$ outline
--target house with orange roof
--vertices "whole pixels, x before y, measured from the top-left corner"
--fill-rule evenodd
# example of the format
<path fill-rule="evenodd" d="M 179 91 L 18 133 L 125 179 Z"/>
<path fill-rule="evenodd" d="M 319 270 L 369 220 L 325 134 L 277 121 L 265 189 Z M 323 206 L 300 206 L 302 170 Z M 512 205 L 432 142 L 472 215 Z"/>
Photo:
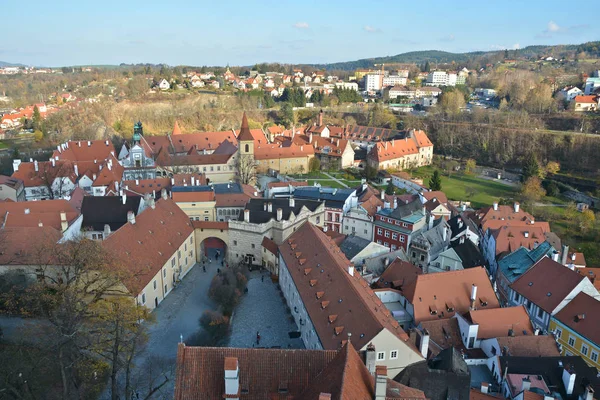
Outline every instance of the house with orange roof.
<path fill-rule="evenodd" d="M 131 210 L 127 214 L 127 223 L 111 234 L 102 244 L 105 249 L 119 258 L 128 260 L 130 270 L 129 278 L 122 282 L 131 296 L 135 298 L 137 303 L 152 310 L 158 306 L 184 276 L 189 272 L 196 261 L 196 248 L 194 234 L 194 229 L 188 217 L 164 191 L 159 200 L 150 199 L 148 206 L 136 216 Z"/>
<path fill-rule="evenodd" d="M 355 268 L 327 235 L 310 223 L 305 223 L 283 243 L 279 245 L 279 282 L 284 297 L 301 332 L 301 336 L 307 349 L 332 350 L 341 348 L 346 342 L 350 333 L 353 346 L 365 352 L 371 344 L 376 350 L 375 364 L 400 371 L 407 366 L 423 360 L 420 350 L 409 341 L 409 337 L 379 298 L 373 292 L 366 281 L 356 272 Z"/>
<path fill-rule="evenodd" d="M 406 135 L 404 139 L 392 139 L 391 141 L 377 142 L 369 152 L 367 156 L 368 165 L 378 170 L 385 169 L 395 169 L 399 170 L 431 164 L 433 156 L 433 145 L 424 132 L 413 130 Z"/>
<path fill-rule="evenodd" d="M 573 101 L 575 105 L 574 111 L 583 112 L 590 111 L 594 111 L 598 110 L 599 102 L 600 104 L 600 97 L 595 95 L 581 95 L 575 97 Z"/>
<path fill-rule="evenodd" d="M 23 162 L 18 158 L 13 161 L 13 173 L 11 177 L 22 180 L 25 188 L 25 198 L 27 201 L 59 198 L 68 198 L 71 192 L 75 189 L 78 179 L 78 175 L 73 163 L 70 161 L 57 161 L 53 159 L 43 162 L 34 161 L 28 162 Z"/>
<path fill-rule="evenodd" d="M 358 198 L 358 204 L 350 209 L 344 216 L 342 223 L 342 233 L 349 235 L 354 235 L 372 242 L 373 238 L 373 222 L 378 208 L 383 208 L 386 199 L 384 191 L 380 191 L 370 186 L 364 181 L 357 190 L 356 195 Z"/>
<path fill-rule="evenodd" d="M 115 148 L 111 141 L 107 140 L 95 140 L 89 141 L 68 141 L 57 146 L 57 149 L 53 151 L 52 158 L 59 160 L 67 160 L 75 162 L 84 161 L 95 162 L 101 162 L 105 160 L 110 156 L 115 154 Z"/>

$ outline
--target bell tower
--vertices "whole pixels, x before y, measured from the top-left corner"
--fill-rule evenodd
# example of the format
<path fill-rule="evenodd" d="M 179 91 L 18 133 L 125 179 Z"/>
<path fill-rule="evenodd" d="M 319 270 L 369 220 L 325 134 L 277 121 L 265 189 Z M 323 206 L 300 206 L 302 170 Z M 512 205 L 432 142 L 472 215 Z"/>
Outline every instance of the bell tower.
<path fill-rule="evenodd" d="M 238 150 L 240 155 L 250 155 L 254 159 L 254 139 L 250 131 L 247 118 L 244 111 L 240 132 L 237 139 L 239 144 Z"/>

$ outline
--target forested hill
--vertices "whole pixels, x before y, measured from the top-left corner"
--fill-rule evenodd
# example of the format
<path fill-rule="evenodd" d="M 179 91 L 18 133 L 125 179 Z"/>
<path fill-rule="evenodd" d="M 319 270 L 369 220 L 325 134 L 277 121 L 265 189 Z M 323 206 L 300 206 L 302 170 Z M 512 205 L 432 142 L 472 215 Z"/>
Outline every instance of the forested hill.
<path fill-rule="evenodd" d="M 374 64 L 387 63 L 385 64 L 404 63 L 411 63 L 422 64 L 426 62 L 448 63 L 455 62 L 458 64 L 462 64 L 489 56 L 504 56 L 506 50 L 485 51 L 481 51 L 462 53 L 454 53 L 437 50 L 428 50 L 403 53 L 393 56 L 362 59 L 354 61 L 343 62 L 324 64 L 311 64 L 311 66 L 322 69 L 333 70 L 353 70 L 359 68 L 372 68 Z M 512 58 L 525 57 L 535 57 L 549 55 L 557 58 L 568 57 L 572 57 L 583 54 L 594 58 L 600 56 L 600 42 L 589 42 L 578 45 L 540 45 L 530 46 L 516 50 L 509 50 L 509 56 Z"/>
<path fill-rule="evenodd" d="M 22 64 L 16 64 L 0 61 L 0 67 L 24 67 L 24 65 Z"/>

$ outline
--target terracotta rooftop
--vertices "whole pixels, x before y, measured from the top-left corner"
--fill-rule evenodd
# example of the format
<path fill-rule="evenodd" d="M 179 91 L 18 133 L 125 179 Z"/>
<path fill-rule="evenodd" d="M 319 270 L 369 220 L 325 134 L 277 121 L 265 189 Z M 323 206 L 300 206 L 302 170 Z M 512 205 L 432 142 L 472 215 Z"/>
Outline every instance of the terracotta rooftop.
<path fill-rule="evenodd" d="M 553 317 L 568 327 L 573 331 L 584 337 L 597 345 L 600 345 L 600 301 L 584 293 L 580 293 Z"/>
<path fill-rule="evenodd" d="M 0 202 L 0 226 L 11 227 L 39 227 L 39 225 L 51 227 L 62 233 L 61 212 L 65 213 L 67 223 L 70 225 L 73 221 L 79 217 L 80 213 L 69 201 L 61 199 L 55 200 L 22 202 Z"/>
<path fill-rule="evenodd" d="M 533 328 L 527 312 L 523 306 L 516 306 L 494 309 L 485 309 L 469 311 L 468 316 L 472 323 L 479 325 L 477 336 L 478 339 L 494 338 L 506 336 L 510 336 L 509 332 L 515 336 L 533 335 Z"/>
<path fill-rule="evenodd" d="M 500 400 L 505 398 L 501 396 L 488 393 L 482 393 L 480 390 L 471 388 L 470 391 L 469 400 Z"/>
<path fill-rule="evenodd" d="M 505 225 L 496 230 L 492 231 L 496 241 L 496 255 L 511 253 L 522 247 L 532 250 L 545 241 L 546 223 L 539 223 L 539 222 L 534 225 L 520 226 L 515 226 Z"/>
<path fill-rule="evenodd" d="M 598 104 L 597 96 L 593 95 L 584 95 L 582 96 L 576 96 L 575 99 L 575 103 Z"/>
<path fill-rule="evenodd" d="M 524 336 L 512 337 L 506 336 L 497 338 L 501 353 L 506 351 L 507 355 L 522 357 L 550 357 L 559 356 L 560 354 L 555 338 L 551 335 L 535 335 L 531 336 Z"/>
<path fill-rule="evenodd" d="M 403 288 L 402 292 L 414 308 L 414 319 L 417 324 L 422 321 L 432 320 L 442 318 L 451 318 L 457 312 L 462 314 L 469 311 L 471 302 L 470 298 L 473 284 L 477 286 L 477 298 L 475 302 L 476 309 L 490 309 L 501 308 L 485 269 L 481 267 L 476 267 L 464 270 L 443 272 L 431 274 L 419 275 L 413 283 Z"/>
<path fill-rule="evenodd" d="M 192 224 L 186 214 L 170 199 L 158 199 L 154 208 L 148 207 L 135 217 L 135 224 L 127 223 L 102 242 L 105 248 L 122 259 L 129 261 L 131 278 L 123 283 L 133 295 L 138 295 L 160 270 L 163 266 L 179 249 L 193 232 Z M 193 245 L 189 244 L 188 250 Z"/>
<path fill-rule="evenodd" d="M 576 268 L 576 272 L 587 277 L 592 283 L 596 289 L 600 291 L 600 268 L 589 268 L 585 267 L 587 268 Z"/>
<path fill-rule="evenodd" d="M 362 348 L 372 340 L 379 332 L 386 329 L 403 342 L 408 342 L 408 336 L 364 280 L 358 273 L 349 274 L 350 262 L 339 249 L 320 229 L 309 223 L 304 223 L 279 247 L 279 251 L 294 281 L 321 343 L 325 349 L 339 349 L 348 332 L 353 334 L 352 341 L 358 348 Z M 333 325 L 330 321 L 329 315 L 338 315 Z M 418 353 L 417 348 L 410 347 Z"/>
<path fill-rule="evenodd" d="M 0 230 L 0 265 L 45 265 L 53 255 L 48 254 L 47 249 L 54 245 L 62 238 L 61 231 L 50 226 L 36 227 L 27 227 L 20 226 L 16 227 L 6 227 Z M 4 202 L 0 202 L 0 206 L 4 204 Z"/>
<path fill-rule="evenodd" d="M 393 160 L 413 154 L 418 154 L 419 148 L 415 140 L 408 138 L 394 140 L 383 142 L 378 142 L 369 153 L 369 156 L 380 162 L 389 160 Z"/>
<path fill-rule="evenodd" d="M 388 266 L 375 284 L 377 288 L 391 288 L 400 289 L 409 285 L 417 279 L 417 276 L 423 273 L 421 269 L 408 261 L 404 261 L 398 258 Z"/>
<path fill-rule="evenodd" d="M 510 287 L 515 291 L 548 313 L 552 314 L 559 305 L 585 277 L 558 263 L 547 257 L 544 257 L 532 267 L 513 282 Z"/>
<path fill-rule="evenodd" d="M 114 146 L 110 140 L 98 140 L 88 141 L 82 140 L 80 141 L 70 141 L 66 142 L 66 149 L 63 143 L 60 150 L 53 150 L 52 158 L 58 157 L 58 160 L 81 161 L 92 161 L 96 160 L 99 162 L 103 161 L 111 155 L 111 151 L 114 155 L 115 150 Z"/>
<path fill-rule="evenodd" d="M 176 202 L 209 202 L 216 201 L 216 196 L 213 190 L 208 191 L 200 191 L 184 192 L 172 191 L 172 199 Z"/>
<path fill-rule="evenodd" d="M 233 370 L 236 362 L 239 368 L 240 400 L 281 400 L 285 399 L 310 400 L 318 400 L 321 393 L 328 393 L 331 399 L 339 400 L 372 399 L 374 392 L 374 379 L 369 373 L 357 352 L 352 345 L 346 345 L 340 351 L 324 350 L 241 349 L 232 348 L 190 347 L 180 344 L 178 350 L 174 400 L 224 399 L 224 377 L 226 369 Z M 424 400 L 425 396 L 422 391 L 410 388 L 388 379 L 386 399 Z"/>
<path fill-rule="evenodd" d="M 268 251 L 274 255 L 278 255 L 278 248 L 276 243 L 272 240 L 265 236 L 261 244 L 263 248 L 264 248 Z"/>
<path fill-rule="evenodd" d="M 242 118 L 242 121 L 239 135 L 238 136 L 238 141 L 253 141 L 254 137 L 250 131 L 250 130 L 246 114 L 244 111 Z"/>
<path fill-rule="evenodd" d="M 466 348 L 463 343 L 461 337 L 460 329 L 458 325 L 458 319 L 454 318 L 448 319 L 440 319 L 421 322 L 422 328 L 427 330 L 430 335 L 430 343 L 429 348 L 434 356 L 442 350 L 453 347 L 459 350 L 466 351 Z"/>
<path fill-rule="evenodd" d="M 425 199 L 429 201 L 436 199 L 440 203 L 446 204 L 448 201 L 447 197 L 445 193 L 441 191 L 423 191 L 422 194 Z"/>

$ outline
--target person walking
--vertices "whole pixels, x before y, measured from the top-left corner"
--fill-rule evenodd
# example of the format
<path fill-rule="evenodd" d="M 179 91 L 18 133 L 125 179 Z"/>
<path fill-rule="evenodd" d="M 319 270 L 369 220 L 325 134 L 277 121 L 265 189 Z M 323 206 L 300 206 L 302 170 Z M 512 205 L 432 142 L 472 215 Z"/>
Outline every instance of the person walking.
<path fill-rule="evenodd" d="M 256 338 L 257 346 L 260 345 L 260 341 L 261 337 L 258 331 L 257 330 Z"/>

